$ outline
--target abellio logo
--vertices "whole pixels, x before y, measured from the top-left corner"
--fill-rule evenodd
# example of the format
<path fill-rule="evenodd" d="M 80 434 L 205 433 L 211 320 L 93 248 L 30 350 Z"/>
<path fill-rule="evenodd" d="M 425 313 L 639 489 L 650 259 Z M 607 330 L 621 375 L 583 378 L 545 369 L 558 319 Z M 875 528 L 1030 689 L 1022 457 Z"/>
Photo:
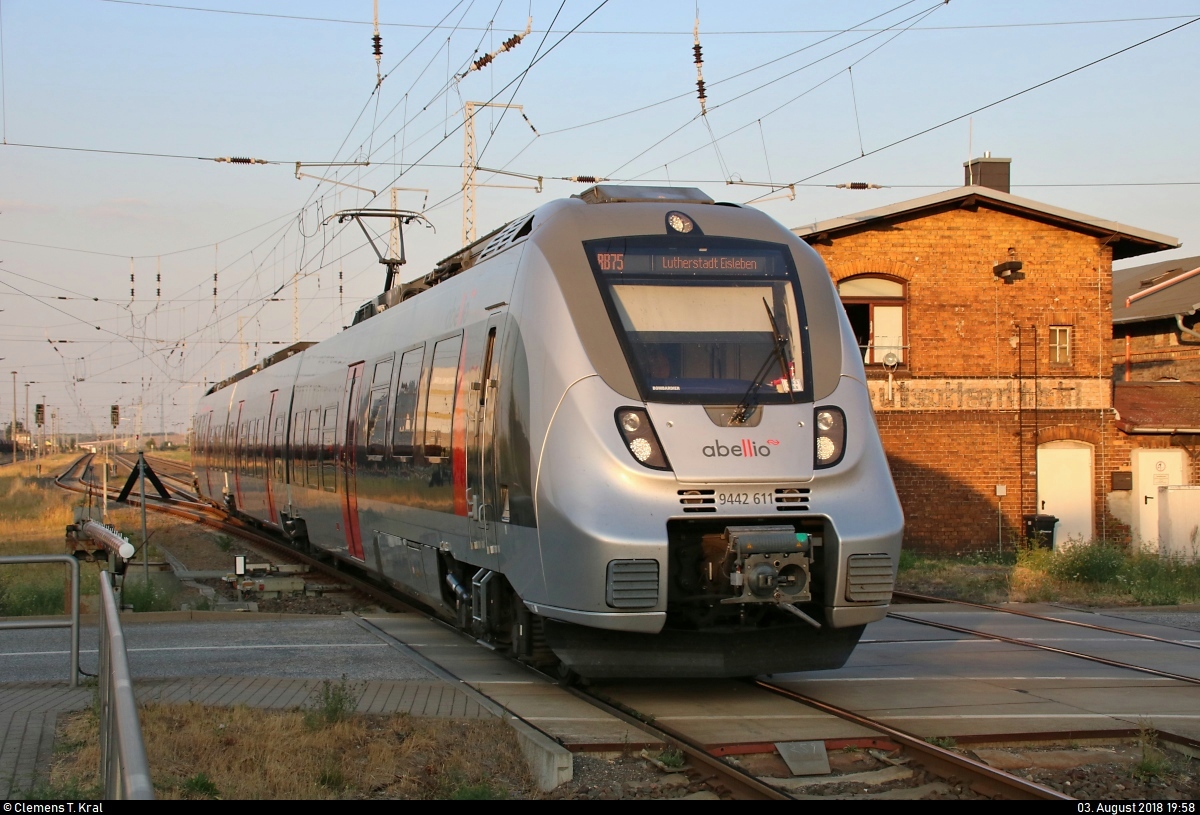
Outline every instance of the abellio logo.
<path fill-rule="evenodd" d="M 750 439 L 741 439 L 740 444 L 728 445 L 721 444 L 719 440 L 715 440 L 713 445 L 707 445 L 701 449 L 705 457 L 763 457 L 770 456 L 772 452 L 771 447 L 780 445 L 779 439 L 768 439 L 764 445 Z"/>

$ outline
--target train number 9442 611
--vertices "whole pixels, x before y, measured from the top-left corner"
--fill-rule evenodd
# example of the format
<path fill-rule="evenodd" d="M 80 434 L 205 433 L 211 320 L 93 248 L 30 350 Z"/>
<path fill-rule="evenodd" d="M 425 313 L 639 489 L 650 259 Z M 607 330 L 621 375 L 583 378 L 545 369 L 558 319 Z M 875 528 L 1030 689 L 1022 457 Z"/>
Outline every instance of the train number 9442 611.
<path fill-rule="evenodd" d="M 774 495 L 770 492 L 732 492 L 728 493 L 718 493 L 718 503 L 721 505 L 768 505 L 774 503 Z"/>

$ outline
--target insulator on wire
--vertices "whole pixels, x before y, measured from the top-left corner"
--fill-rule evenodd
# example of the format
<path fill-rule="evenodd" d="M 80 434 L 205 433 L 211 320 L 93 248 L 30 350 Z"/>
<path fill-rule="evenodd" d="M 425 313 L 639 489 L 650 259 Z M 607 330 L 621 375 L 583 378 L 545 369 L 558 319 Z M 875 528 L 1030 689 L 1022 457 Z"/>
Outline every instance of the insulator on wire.
<path fill-rule="evenodd" d="M 477 71 L 489 65 L 494 60 L 496 56 L 512 49 L 519 45 L 522 41 L 532 30 L 532 16 L 527 20 L 527 26 L 524 32 L 516 34 L 505 40 L 498 49 L 475 60 L 471 65 L 464 73 L 457 75 L 457 79 L 462 79 L 472 71 Z"/>
<path fill-rule="evenodd" d="M 568 177 L 566 180 L 579 183 L 590 183 L 594 184 L 603 182 L 605 179 L 600 177 L 585 175 Z"/>
<path fill-rule="evenodd" d="M 263 165 L 267 164 L 268 160 L 248 157 L 217 157 L 212 160 L 219 163 L 254 165 L 254 164 Z"/>
<path fill-rule="evenodd" d="M 702 56 L 702 49 L 701 44 L 697 43 L 693 45 L 694 55 L 694 62 L 698 65 L 702 65 L 703 61 Z"/>
<path fill-rule="evenodd" d="M 864 182 L 852 182 L 848 183 L 841 183 L 836 185 L 836 188 L 843 189 L 859 190 L 874 189 L 882 189 L 881 185 Z"/>
<path fill-rule="evenodd" d="M 382 55 L 382 39 L 380 34 L 377 33 L 372 36 L 373 48 L 373 53 L 376 60 L 378 62 Z"/>
<path fill-rule="evenodd" d="M 703 79 L 699 79 L 696 84 L 698 89 L 698 98 L 702 101 L 706 99 L 706 94 L 705 83 Z"/>
<path fill-rule="evenodd" d="M 707 115 L 705 85 L 702 72 L 703 62 L 701 45 L 699 35 L 699 25 L 698 8 L 695 22 L 694 33 L 694 43 L 693 47 L 694 61 L 697 71 L 697 78 L 698 100 L 700 105 L 702 117 Z"/>

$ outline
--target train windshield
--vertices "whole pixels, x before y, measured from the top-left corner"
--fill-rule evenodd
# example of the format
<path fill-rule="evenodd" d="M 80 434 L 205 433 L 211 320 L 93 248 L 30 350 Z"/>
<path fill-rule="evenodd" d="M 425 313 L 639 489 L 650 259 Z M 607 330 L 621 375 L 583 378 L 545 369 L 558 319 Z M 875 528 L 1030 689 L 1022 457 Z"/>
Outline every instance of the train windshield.
<path fill-rule="evenodd" d="M 697 236 L 689 239 L 650 237 L 607 239 L 588 242 L 584 245 L 644 400 L 731 405 L 747 400 L 759 403 L 803 402 L 806 391 L 806 332 L 798 281 L 787 246 L 735 239 Z"/>

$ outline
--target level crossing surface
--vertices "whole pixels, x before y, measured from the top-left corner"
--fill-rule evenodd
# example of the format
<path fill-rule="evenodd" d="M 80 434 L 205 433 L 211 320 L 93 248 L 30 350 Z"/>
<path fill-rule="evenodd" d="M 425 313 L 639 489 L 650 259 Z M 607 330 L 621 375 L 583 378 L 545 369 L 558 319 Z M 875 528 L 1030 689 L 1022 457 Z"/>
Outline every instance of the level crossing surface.
<path fill-rule="evenodd" d="M 924 737 L 1130 730 L 1148 727 L 1192 738 L 1200 738 L 1200 686 L 1021 646 L 889 618 L 869 626 L 851 659 L 841 670 L 776 676 L 773 681 L 830 703 L 842 706 Z M 1052 607 L 1020 607 L 1052 616 L 1149 634 L 1186 645 L 1174 645 L 984 610 L 947 606 L 903 605 L 894 609 L 908 617 L 948 624 L 1200 678 L 1200 648 L 1200 631 L 1163 624 L 1167 620 L 1194 627 L 1200 615 L 1155 612 L 1150 622 L 1137 613 L 1112 616 Z"/>

